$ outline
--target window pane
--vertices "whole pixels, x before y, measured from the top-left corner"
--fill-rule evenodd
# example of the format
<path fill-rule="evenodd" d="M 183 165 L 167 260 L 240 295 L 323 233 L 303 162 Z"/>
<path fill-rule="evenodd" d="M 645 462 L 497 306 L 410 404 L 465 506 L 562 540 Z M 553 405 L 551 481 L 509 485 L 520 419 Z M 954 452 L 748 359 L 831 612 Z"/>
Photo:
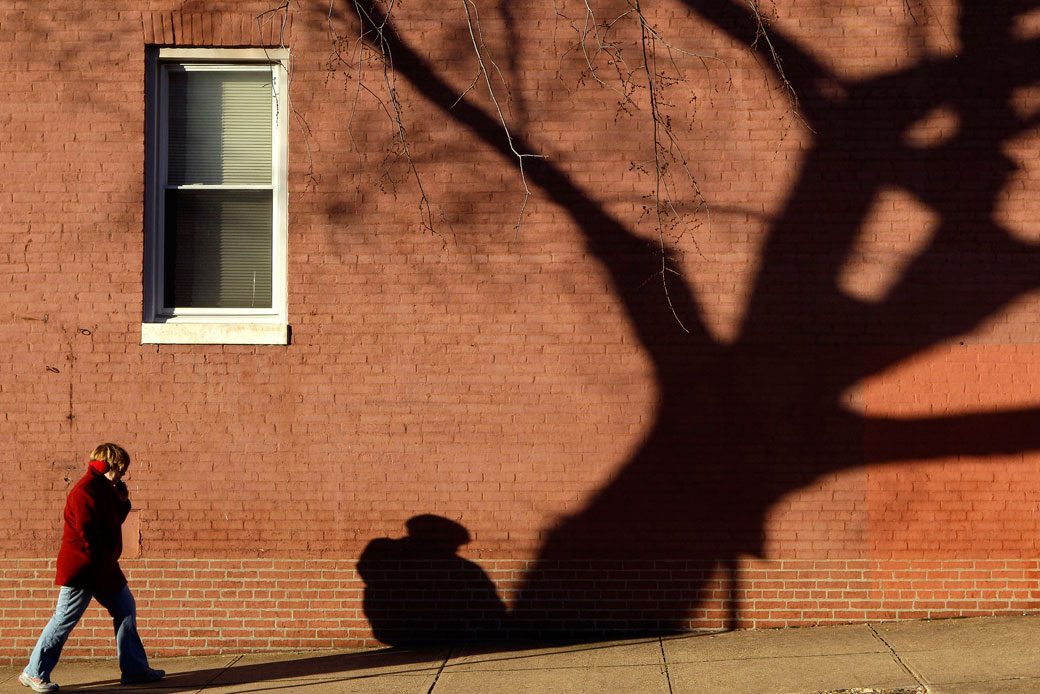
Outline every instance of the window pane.
<path fill-rule="evenodd" d="M 165 305 L 169 308 L 272 308 L 272 252 L 273 204 L 271 191 L 179 190 L 168 189 L 165 199 Z"/>
<path fill-rule="evenodd" d="M 270 185 L 272 181 L 272 80 L 269 71 L 187 71 L 169 70 L 168 75 L 168 184 L 173 185 L 198 184 L 231 184 Z"/>

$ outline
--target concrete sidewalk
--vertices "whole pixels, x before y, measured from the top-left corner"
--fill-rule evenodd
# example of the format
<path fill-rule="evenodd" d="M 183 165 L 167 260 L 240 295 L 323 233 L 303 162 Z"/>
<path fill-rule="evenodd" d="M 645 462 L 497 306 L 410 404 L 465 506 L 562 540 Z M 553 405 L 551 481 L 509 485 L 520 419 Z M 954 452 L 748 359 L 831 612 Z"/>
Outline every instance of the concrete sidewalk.
<path fill-rule="evenodd" d="M 167 679 L 152 686 L 121 687 L 115 661 L 62 663 L 52 675 L 65 691 L 99 692 L 103 691 L 228 694 L 264 692 L 354 694 L 543 694 L 802 694 L 826 692 L 926 692 L 934 694 L 1034 694 L 1040 691 L 1040 615 L 855 625 L 673 636 L 595 643 L 556 645 L 463 646 L 425 651 L 379 650 L 265 654 L 154 659 L 153 666 L 167 670 Z M 16 682 L 20 667 L 0 667 L 1 691 L 29 693 Z"/>

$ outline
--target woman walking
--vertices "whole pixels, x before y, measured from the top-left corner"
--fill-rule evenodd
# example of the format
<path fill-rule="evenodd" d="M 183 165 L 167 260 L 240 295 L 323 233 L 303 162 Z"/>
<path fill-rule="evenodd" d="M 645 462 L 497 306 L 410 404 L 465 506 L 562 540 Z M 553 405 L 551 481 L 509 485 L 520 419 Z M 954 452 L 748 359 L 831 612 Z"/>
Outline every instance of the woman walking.
<path fill-rule="evenodd" d="M 150 668 L 136 625 L 136 605 L 118 562 L 122 550 L 121 525 L 131 508 L 128 491 L 121 479 L 129 467 L 130 458 L 126 450 L 116 444 L 104 443 L 93 450 L 87 472 L 69 493 L 64 512 L 64 533 L 57 559 L 56 585 L 60 586 L 56 610 L 40 636 L 27 665 L 18 681 L 36 692 L 45 693 L 57 691 L 58 685 L 50 681 L 50 674 L 57 664 L 67 638 L 86 610 L 91 600 L 96 599 L 112 615 L 122 683 L 131 684 L 157 681 L 165 675 L 164 671 Z"/>

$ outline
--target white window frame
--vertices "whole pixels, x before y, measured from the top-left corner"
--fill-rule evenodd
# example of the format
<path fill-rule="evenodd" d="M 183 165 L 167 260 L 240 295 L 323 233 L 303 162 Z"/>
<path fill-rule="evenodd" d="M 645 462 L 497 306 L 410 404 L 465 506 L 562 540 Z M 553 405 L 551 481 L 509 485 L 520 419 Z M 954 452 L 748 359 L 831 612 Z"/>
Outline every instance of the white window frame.
<path fill-rule="evenodd" d="M 147 112 L 146 141 L 148 159 L 146 170 L 144 293 L 141 344 L 289 344 L 289 331 L 287 313 L 287 151 L 288 147 L 287 76 L 288 50 L 282 49 L 152 48 L 148 52 L 146 83 Z M 163 308 L 163 234 L 167 104 L 165 66 L 189 64 L 191 69 L 254 69 L 258 66 L 271 69 L 273 109 L 272 168 L 273 189 L 272 304 L 271 309 Z"/>

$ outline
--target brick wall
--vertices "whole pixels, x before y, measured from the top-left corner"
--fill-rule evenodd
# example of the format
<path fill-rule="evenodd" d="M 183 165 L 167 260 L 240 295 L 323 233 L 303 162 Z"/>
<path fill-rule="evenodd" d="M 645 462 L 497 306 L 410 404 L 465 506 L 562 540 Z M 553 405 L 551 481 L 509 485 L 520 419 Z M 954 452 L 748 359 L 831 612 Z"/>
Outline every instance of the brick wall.
<path fill-rule="evenodd" d="M 687 226 L 667 228 L 670 271 L 663 274 L 653 210 L 652 136 L 644 87 L 619 109 L 619 93 L 597 85 L 573 42 L 585 8 L 537 2 L 480 8 L 485 42 L 510 90 L 494 82 L 515 145 L 548 158 L 525 160 L 524 179 L 503 140 L 494 103 L 480 83 L 452 108 L 478 69 L 462 9 L 432 13 L 419 2 L 396 8 L 398 89 L 412 154 L 435 213 L 437 234 L 421 228 L 416 182 L 400 161 L 381 179 L 396 128 L 331 51 L 327 3 L 301 2 L 286 16 L 274 2 L 12 2 L 0 9 L 0 272 L 0 470 L 0 659 L 22 660 L 52 608 L 51 574 L 65 495 L 97 442 L 120 441 L 135 457 L 129 483 L 136 509 L 126 562 L 150 650 L 163 654 L 375 644 L 356 561 L 375 538 L 402 538 L 407 520 L 432 513 L 466 528 L 461 554 L 382 557 L 382 571 L 404 572 L 384 595 L 414 596 L 416 575 L 433 574 L 438 606 L 476 597 L 486 573 L 518 631 L 607 630 L 779 625 L 1013 612 L 1036 609 L 1038 298 L 1034 288 L 1037 147 L 1029 17 L 1002 18 L 996 8 L 962 11 L 956 2 L 780 2 L 770 27 L 802 109 L 794 112 L 767 56 L 751 54 L 747 21 L 724 3 L 662 2 L 647 11 L 661 35 L 708 59 L 677 58 L 688 83 L 666 87 L 667 114 L 707 207 L 681 175 L 670 181 Z M 146 51 L 148 45 L 251 46 L 281 43 L 293 52 L 288 304 L 293 343 L 283 347 L 141 345 Z M 69 657 L 110 655 L 108 625 L 93 610 L 69 643 Z M 359 32 L 352 13 L 336 10 L 331 22 L 347 46 Z M 610 37 L 631 52 L 640 50 L 635 26 L 621 22 Z M 370 59 L 363 80 L 377 87 L 383 69 Z M 628 5 L 596 6 L 602 21 Z"/>
<path fill-rule="evenodd" d="M 1037 610 L 1040 600 L 1038 560 L 778 560 L 745 560 L 725 569 L 704 561 L 660 560 L 652 571 L 628 566 L 629 579 L 616 590 L 617 608 L 632 617 L 625 630 L 636 634 L 674 623 L 674 615 L 657 612 L 657 595 L 663 590 L 700 584 L 691 599 L 697 604 L 680 625 L 685 629 L 718 629 L 735 624 L 742 628 L 770 628 L 797 625 L 1011 614 Z M 176 560 L 132 560 L 123 562 L 138 603 L 140 632 L 150 652 L 165 655 L 182 655 L 381 646 L 361 606 L 365 586 L 353 560 Z M 53 560 L 3 560 L 0 564 L 3 579 L 5 636 L 10 640 L 5 661 L 18 663 L 30 650 L 53 609 L 55 593 L 49 579 Z M 397 564 L 410 578 L 399 579 L 397 599 L 410 609 L 375 625 L 391 644 L 406 630 L 413 640 L 440 634 L 445 605 L 464 610 L 465 590 L 441 594 L 429 590 L 429 585 L 457 579 L 458 564 L 414 561 Z M 70 659 L 115 657 L 110 620 L 96 603 L 89 609 L 63 654 Z M 535 563 L 515 559 L 480 563 L 507 603 L 511 604 L 519 584 Z M 593 585 L 604 573 L 592 563 L 570 562 L 556 568 L 573 583 Z M 505 618 L 497 635 L 525 629 Z M 420 580 L 427 588 L 418 599 L 408 596 Z M 561 599 L 581 600 L 581 595 L 562 590 Z M 737 582 L 733 585 L 728 568 L 736 569 Z"/>

